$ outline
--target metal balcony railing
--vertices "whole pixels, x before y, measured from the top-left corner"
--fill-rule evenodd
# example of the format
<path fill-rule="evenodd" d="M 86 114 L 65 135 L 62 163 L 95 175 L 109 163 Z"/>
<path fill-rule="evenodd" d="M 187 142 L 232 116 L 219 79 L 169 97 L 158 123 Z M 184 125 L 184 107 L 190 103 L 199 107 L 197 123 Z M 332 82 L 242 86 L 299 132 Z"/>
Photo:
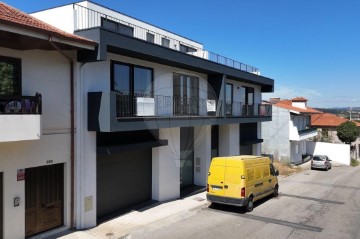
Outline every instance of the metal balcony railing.
<path fill-rule="evenodd" d="M 259 104 L 249 105 L 239 102 L 226 102 L 219 100 L 213 100 L 194 97 L 167 96 L 157 95 L 153 97 L 144 94 L 130 95 L 132 94 L 118 92 L 116 95 L 116 114 L 118 119 L 129 117 L 194 117 L 198 116 L 201 117 L 255 117 L 259 116 L 262 117 L 271 116 L 271 105 Z"/>
<path fill-rule="evenodd" d="M 258 68 L 251 66 L 215 53 L 208 51 L 170 37 L 133 24 L 125 21 L 88 8 L 77 4 L 73 4 L 75 20 L 75 31 L 89 29 L 97 27 L 101 27 L 114 32 L 157 44 L 195 56 L 206 59 L 210 61 L 240 70 L 259 75 L 261 74 Z"/>
<path fill-rule="evenodd" d="M 4 95 L 0 95 L 0 114 L 42 114 L 41 94 L 36 94 L 36 96 L 24 96 Z"/>
<path fill-rule="evenodd" d="M 117 113 L 116 111 L 117 118 L 132 117 L 164 117 L 195 116 L 222 116 L 221 112 L 222 102 L 220 101 L 203 99 L 195 97 L 166 96 L 158 95 L 152 97 L 145 95 L 133 95 L 120 92 L 116 94 L 116 105 Z"/>
<path fill-rule="evenodd" d="M 225 112 L 226 116 L 244 117 L 251 116 L 271 116 L 271 105 L 267 104 L 246 104 L 242 102 L 239 102 L 233 101 L 231 102 L 226 102 L 225 107 Z"/>

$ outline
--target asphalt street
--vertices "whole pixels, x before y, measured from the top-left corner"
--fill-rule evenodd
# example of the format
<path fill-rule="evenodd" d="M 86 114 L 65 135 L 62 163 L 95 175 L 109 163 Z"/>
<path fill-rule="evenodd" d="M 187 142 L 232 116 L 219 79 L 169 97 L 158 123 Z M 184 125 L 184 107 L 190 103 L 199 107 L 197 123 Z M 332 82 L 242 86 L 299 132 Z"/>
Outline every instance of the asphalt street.
<path fill-rule="evenodd" d="M 277 199 L 269 197 L 255 204 L 253 212 L 245 213 L 243 209 L 229 206 L 213 206 L 209 204 L 202 207 L 180 213 L 140 228 L 130 234 L 125 238 L 145 238 L 150 239 L 187 238 L 223 238 L 318 238 L 339 238 L 343 239 L 350 238 L 360 238 L 360 167 L 337 166 L 328 171 L 314 170 L 305 170 L 300 173 L 280 179 L 280 195 Z"/>

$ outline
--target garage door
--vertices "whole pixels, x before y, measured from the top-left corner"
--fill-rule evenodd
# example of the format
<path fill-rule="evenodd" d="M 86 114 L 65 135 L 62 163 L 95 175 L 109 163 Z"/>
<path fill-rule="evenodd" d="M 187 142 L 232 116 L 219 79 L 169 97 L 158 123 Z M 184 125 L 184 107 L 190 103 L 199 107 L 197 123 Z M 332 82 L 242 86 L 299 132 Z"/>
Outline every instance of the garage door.
<path fill-rule="evenodd" d="M 152 178 L 152 149 L 144 149 L 146 150 L 130 151 L 107 155 L 98 155 L 97 160 L 97 217 L 100 218 L 118 212 L 135 205 L 151 200 Z"/>

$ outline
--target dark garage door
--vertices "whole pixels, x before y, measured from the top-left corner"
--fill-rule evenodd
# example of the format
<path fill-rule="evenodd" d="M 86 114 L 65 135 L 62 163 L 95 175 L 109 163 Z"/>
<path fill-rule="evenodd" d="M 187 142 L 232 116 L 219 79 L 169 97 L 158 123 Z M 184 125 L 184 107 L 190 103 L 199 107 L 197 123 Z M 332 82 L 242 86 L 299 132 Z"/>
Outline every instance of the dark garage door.
<path fill-rule="evenodd" d="M 107 155 L 97 155 L 97 217 L 100 218 L 114 214 L 132 206 L 151 200 L 152 188 L 152 150 L 147 148 L 146 150 L 130 151 Z"/>

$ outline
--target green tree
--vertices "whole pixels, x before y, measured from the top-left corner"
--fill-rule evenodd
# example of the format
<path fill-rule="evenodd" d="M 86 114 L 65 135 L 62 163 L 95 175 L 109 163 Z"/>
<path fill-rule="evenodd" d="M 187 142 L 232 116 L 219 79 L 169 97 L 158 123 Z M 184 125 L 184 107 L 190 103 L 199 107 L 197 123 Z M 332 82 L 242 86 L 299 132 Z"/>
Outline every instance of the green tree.
<path fill-rule="evenodd" d="M 337 127 L 337 135 L 339 139 L 343 142 L 347 144 L 351 144 L 351 142 L 353 142 L 359 137 L 360 133 L 360 129 L 355 123 L 351 121 L 348 121 L 343 123 Z"/>
<path fill-rule="evenodd" d="M 14 79 L 14 66 L 10 64 L 2 62 L 0 62 L 0 95 L 10 95 L 16 93 L 15 90 L 15 83 L 16 83 Z"/>

